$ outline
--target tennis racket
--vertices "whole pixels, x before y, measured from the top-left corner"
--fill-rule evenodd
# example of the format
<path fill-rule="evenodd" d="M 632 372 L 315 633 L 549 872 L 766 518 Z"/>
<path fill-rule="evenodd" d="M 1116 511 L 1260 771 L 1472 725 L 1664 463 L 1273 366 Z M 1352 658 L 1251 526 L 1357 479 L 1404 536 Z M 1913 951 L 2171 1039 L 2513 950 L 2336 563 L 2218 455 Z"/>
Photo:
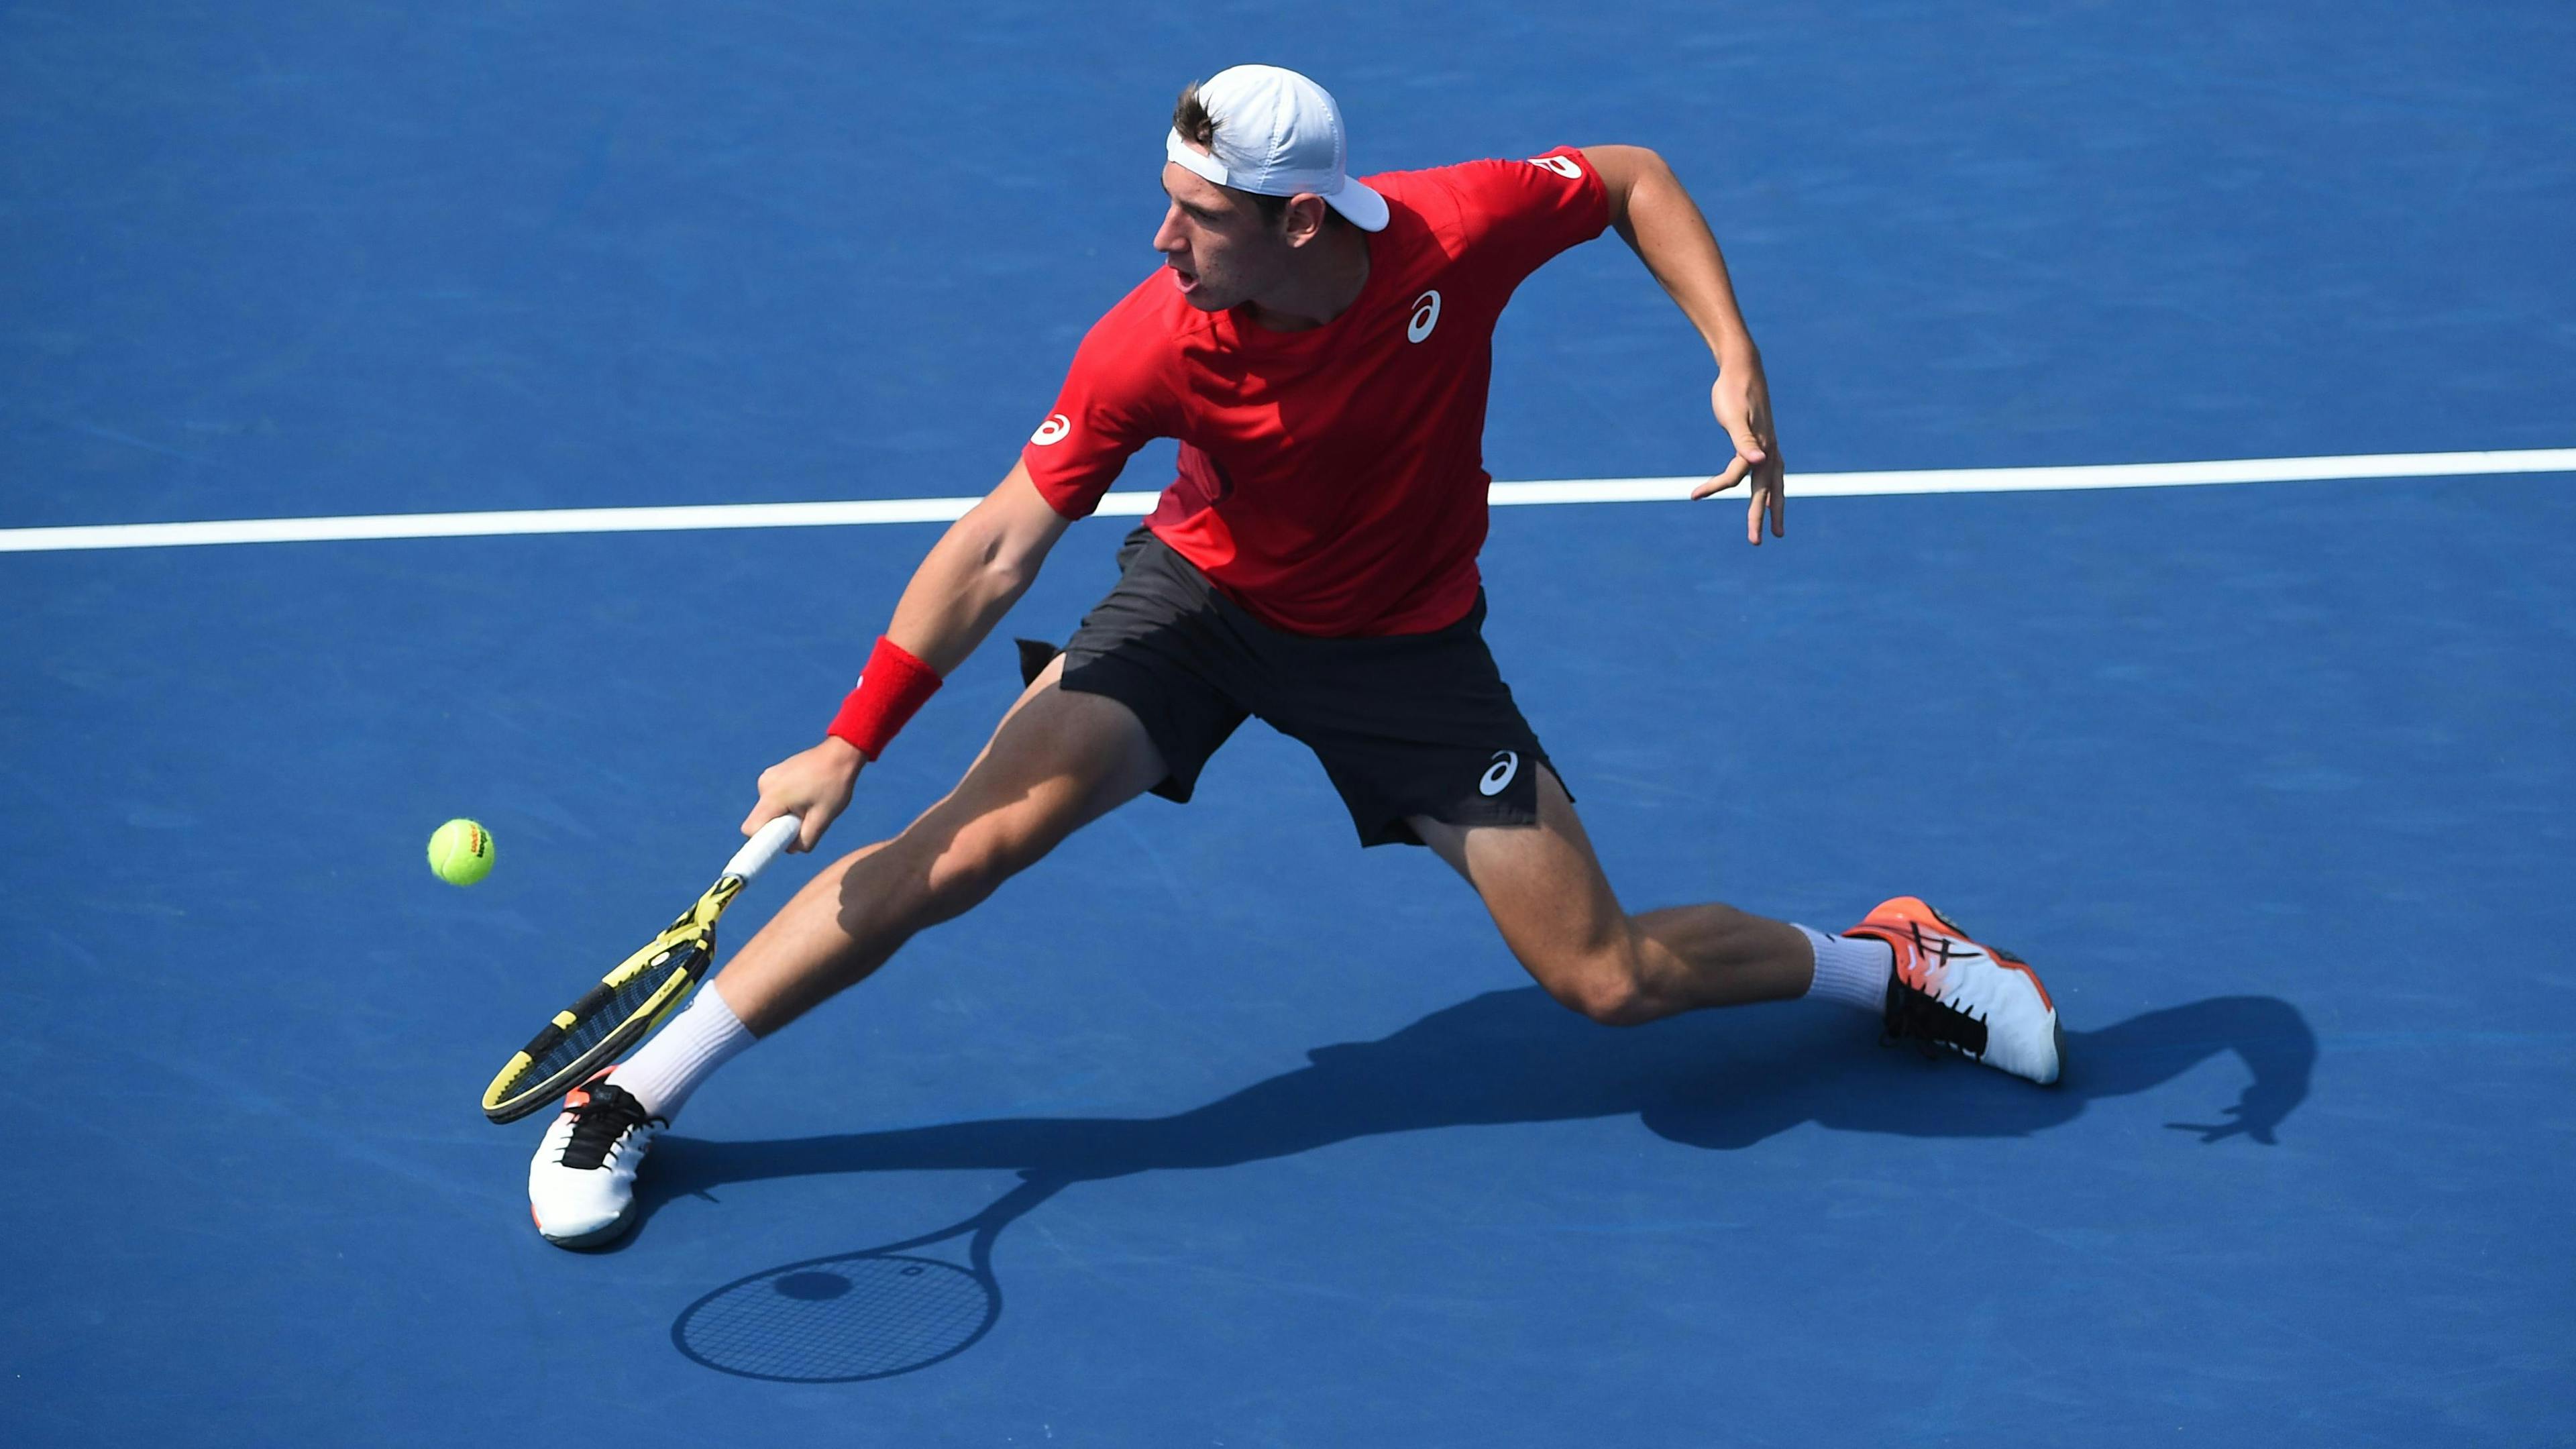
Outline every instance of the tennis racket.
<path fill-rule="evenodd" d="M 698 1299 L 673 1323 L 672 1340 L 683 1355 L 704 1366 L 743 1377 L 779 1382 L 830 1383 L 879 1379 L 915 1371 L 957 1356 L 985 1336 L 1001 1315 L 1001 1294 L 990 1263 L 994 1241 L 1006 1225 L 1064 1187 L 1065 1178 L 1029 1179 L 973 1217 L 939 1232 L 860 1252 L 794 1262 L 737 1280 Z M 970 1238 L 962 1264 L 918 1251 L 958 1237 Z"/>
<path fill-rule="evenodd" d="M 493 1078 L 482 1099 L 482 1111 L 495 1123 L 509 1123 L 541 1109 L 641 1039 L 679 1008 L 714 959 L 716 922 L 729 904 L 798 834 L 800 817 L 787 814 L 767 823 L 730 859 L 716 883 L 656 938 L 626 958 L 593 988 L 557 1015 Z"/>

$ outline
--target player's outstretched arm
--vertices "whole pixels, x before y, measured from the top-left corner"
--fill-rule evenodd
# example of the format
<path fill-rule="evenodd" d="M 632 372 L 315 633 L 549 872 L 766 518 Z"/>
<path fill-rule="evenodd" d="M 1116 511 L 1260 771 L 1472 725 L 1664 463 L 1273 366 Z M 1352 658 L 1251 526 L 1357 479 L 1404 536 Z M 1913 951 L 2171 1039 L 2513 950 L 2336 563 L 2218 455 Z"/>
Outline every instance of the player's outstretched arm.
<path fill-rule="evenodd" d="M 917 568 L 897 606 L 885 637 L 938 676 L 945 676 L 961 664 L 1033 582 L 1048 552 L 1070 523 L 1038 493 L 1022 464 L 946 531 Z M 856 778 L 868 759 L 858 747 L 834 734 L 768 769 L 759 777 L 759 800 L 741 826 L 747 836 L 781 814 L 798 813 L 804 824 L 791 850 L 811 851 L 851 798 Z"/>
<path fill-rule="evenodd" d="M 1785 534 L 1784 477 L 1760 355 L 1742 319 L 1722 255 L 1702 215 L 1664 159 L 1650 149 L 1632 146 L 1600 146 L 1581 149 L 1608 189 L 1611 222 L 1702 335 L 1718 364 L 1719 374 L 1712 388 L 1712 410 L 1733 441 L 1736 455 L 1723 471 L 1693 491 L 1692 498 L 1707 497 L 1750 477 L 1752 486 L 1747 518 L 1748 541 L 1758 546 L 1766 513 L 1774 537 Z"/>

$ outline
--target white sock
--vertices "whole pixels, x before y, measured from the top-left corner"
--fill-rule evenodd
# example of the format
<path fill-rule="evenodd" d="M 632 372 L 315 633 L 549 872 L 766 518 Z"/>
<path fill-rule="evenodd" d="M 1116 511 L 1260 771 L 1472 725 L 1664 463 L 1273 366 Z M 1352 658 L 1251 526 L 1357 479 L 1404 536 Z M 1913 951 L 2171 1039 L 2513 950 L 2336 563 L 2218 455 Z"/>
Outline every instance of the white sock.
<path fill-rule="evenodd" d="M 1873 938 L 1829 935 L 1799 924 L 1796 928 L 1808 937 L 1814 952 L 1814 977 L 1807 995 L 1864 1009 L 1874 1014 L 1883 1012 L 1893 969 L 1893 950 L 1884 942 Z"/>
<path fill-rule="evenodd" d="M 614 1071 L 611 1081 L 631 1094 L 648 1114 L 672 1120 L 696 1088 L 718 1068 L 758 1040 L 742 1023 L 712 984 L 698 991 L 689 1005 Z"/>

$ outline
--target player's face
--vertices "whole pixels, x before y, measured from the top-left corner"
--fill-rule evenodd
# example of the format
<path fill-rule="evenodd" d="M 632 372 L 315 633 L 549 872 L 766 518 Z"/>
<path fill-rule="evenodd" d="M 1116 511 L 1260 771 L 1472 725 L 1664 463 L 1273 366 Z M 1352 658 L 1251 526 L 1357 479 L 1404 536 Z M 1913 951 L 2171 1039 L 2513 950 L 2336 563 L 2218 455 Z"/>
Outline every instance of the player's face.
<path fill-rule="evenodd" d="M 1257 208 L 1248 200 L 1214 184 L 1176 164 L 1167 162 L 1162 177 L 1170 201 L 1154 242 L 1187 302 L 1209 312 L 1227 310 L 1274 288 L 1287 269 L 1294 251 L 1277 229 L 1265 224 Z"/>

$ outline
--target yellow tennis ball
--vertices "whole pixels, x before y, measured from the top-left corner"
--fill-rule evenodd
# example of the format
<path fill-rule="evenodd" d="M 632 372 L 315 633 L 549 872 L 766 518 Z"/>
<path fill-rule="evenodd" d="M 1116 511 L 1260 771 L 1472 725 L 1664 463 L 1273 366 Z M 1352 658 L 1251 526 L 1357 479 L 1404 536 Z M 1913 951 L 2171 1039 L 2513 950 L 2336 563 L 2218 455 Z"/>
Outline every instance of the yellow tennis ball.
<path fill-rule="evenodd" d="M 495 856 L 494 842 L 489 832 L 476 821 L 461 818 L 448 821 L 433 833 L 428 846 L 428 858 L 431 869 L 440 879 L 460 887 L 472 885 L 484 879 L 491 871 Z"/>

